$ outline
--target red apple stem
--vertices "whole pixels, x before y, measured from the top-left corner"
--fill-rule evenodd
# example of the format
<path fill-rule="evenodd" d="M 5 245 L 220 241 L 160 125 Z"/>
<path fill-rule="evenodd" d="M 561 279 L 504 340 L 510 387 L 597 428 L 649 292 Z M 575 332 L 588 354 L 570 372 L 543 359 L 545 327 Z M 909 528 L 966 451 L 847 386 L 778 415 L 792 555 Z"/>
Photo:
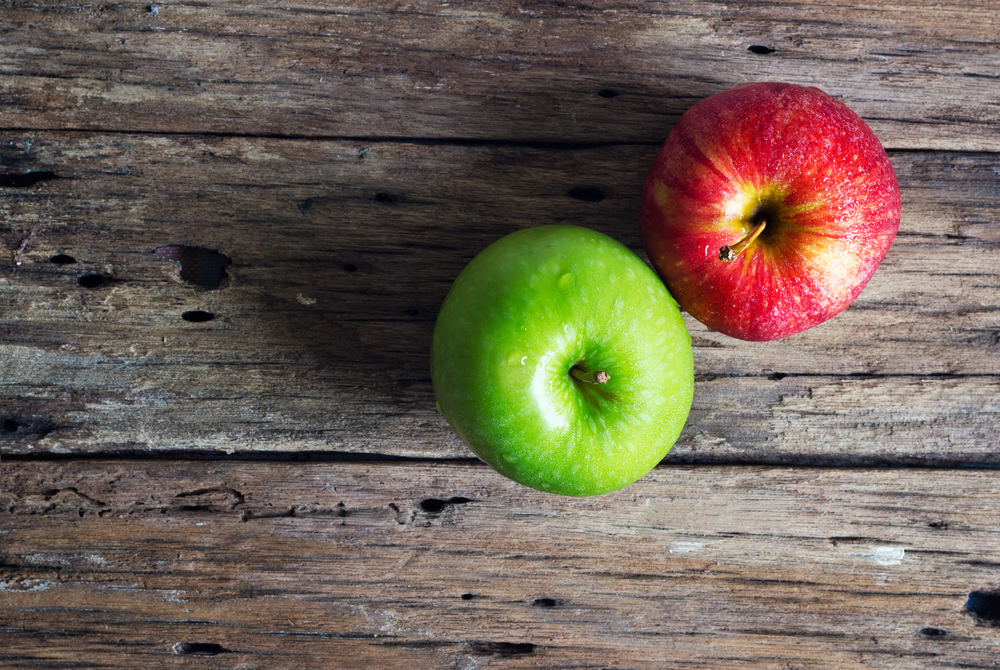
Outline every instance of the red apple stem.
<path fill-rule="evenodd" d="M 575 378 L 586 383 L 593 383 L 602 384 L 606 383 L 610 380 L 610 376 L 606 371 L 586 372 L 574 366 L 570 371 L 570 374 Z"/>
<path fill-rule="evenodd" d="M 726 262 L 731 262 L 751 244 L 761 233 L 764 229 L 766 224 L 766 220 L 761 220 L 758 224 L 757 223 L 745 237 L 733 245 L 726 245 L 720 248 L 719 253 L 719 259 Z"/>

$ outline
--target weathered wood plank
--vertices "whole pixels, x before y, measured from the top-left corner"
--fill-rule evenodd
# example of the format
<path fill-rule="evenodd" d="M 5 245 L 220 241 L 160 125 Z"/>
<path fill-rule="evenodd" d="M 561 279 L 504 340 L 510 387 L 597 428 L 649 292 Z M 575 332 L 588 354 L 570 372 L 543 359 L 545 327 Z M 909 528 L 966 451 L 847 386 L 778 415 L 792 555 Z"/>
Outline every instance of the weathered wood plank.
<path fill-rule="evenodd" d="M 603 231 L 639 250 L 636 219 L 642 179 L 656 147 L 545 148 L 102 134 L 24 133 L 14 145 L 0 146 L 0 166 L 31 185 L 0 187 L 0 246 L 0 412 L 7 428 L 0 435 L 6 453 L 171 450 L 330 450 L 413 456 L 468 456 L 434 409 L 427 369 L 433 319 L 450 283 L 471 256 L 507 232 L 530 225 L 571 222 Z M 750 344 L 720 336 L 689 320 L 699 377 L 694 414 L 674 456 L 680 459 L 878 463 L 883 461 L 998 462 L 990 435 L 996 431 L 1000 274 L 991 260 L 1000 239 L 993 155 L 901 152 L 892 154 L 903 187 L 904 213 L 901 234 L 871 284 L 848 311 L 817 328 L 776 343 Z M 217 249 L 233 260 L 221 287 L 211 291 L 181 279 L 178 263 L 152 252 L 166 243 Z M 190 310 L 215 315 L 203 323 L 181 319 Z"/>
<path fill-rule="evenodd" d="M 0 661 L 7 667 L 49 667 L 86 659 L 87 668 L 188 667 L 195 651 L 219 654 L 199 661 L 209 667 L 470 668 L 474 667 L 645 668 L 994 668 L 1000 645 L 995 623 L 965 609 L 972 591 L 996 601 L 1000 504 L 992 471 L 785 469 L 750 467 L 662 467 L 630 488 L 594 499 L 568 499 L 529 491 L 480 466 L 395 464 L 74 461 L 23 462 L 0 465 Z"/>
<path fill-rule="evenodd" d="M 577 142 L 660 142 L 681 113 L 698 99 L 748 80 L 779 80 L 818 86 L 843 99 L 871 122 L 887 147 L 992 150 L 1000 148 L 1000 114 L 994 93 L 1000 69 L 996 48 L 995 4 L 986 0 L 950 6 L 920 0 L 860 7 L 809 0 L 776 3 L 634 2 L 521 3 L 472 1 L 459 3 L 301 0 L 282 4 L 226 0 L 161 3 L 154 12 L 148 2 L 4 1 L 0 51 L 4 128 L 363 137 L 472 138 L 498 140 Z"/>

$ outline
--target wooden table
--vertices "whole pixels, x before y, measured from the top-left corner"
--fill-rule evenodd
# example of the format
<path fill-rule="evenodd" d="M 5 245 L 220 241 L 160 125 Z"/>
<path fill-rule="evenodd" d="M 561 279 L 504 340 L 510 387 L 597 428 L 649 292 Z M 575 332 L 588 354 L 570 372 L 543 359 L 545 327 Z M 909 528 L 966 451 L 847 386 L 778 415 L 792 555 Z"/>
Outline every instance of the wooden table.
<path fill-rule="evenodd" d="M 844 5 L 819 2 L 609 2 L 230 0 L 147 2 L 2 0 L 0 12 L 0 668 L 767 668 L 1000 668 L 1000 452 L 996 449 L 1000 424 L 1000 16 L 995 2 Z M 728 339 L 689 319 L 697 373 L 694 407 L 682 437 L 666 460 L 638 484 L 598 498 L 568 500 L 509 483 L 473 457 L 435 411 L 427 354 L 437 309 L 460 268 L 491 241 L 524 226 L 569 222 L 603 231 L 640 252 L 636 212 L 646 168 L 680 114 L 700 98 L 753 79 L 818 85 L 866 118 L 888 150 L 903 189 L 902 229 L 878 273 L 853 306 L 830 322 L 785 340 L 758 345 Z"/>

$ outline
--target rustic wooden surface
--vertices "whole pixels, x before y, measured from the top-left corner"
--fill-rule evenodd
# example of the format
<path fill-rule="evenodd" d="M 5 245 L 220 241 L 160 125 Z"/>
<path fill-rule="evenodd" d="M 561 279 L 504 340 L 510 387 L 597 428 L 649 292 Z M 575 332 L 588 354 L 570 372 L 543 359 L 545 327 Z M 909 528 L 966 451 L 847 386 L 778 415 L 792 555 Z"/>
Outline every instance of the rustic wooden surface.
<path fill-rule="evenodd" d="M 0 667 L 443 668 L 511 667 L 996 668 L 1000 655 L 996 436 L 1000 421 L 1000 159 L 1000 20 L 992 1 L 946 8 L 914 0 L 897 4 L 642 2 L 179 2 L 170 4 L 0 0 Z M 690 320 L 697 376 L 693 414 L 667 461 L 634 487 L 589 501 L 560 499 L 516 487 L 477 462 L 435 411 L 427 367 L 433 320 L 451 281 L 474 254 L 505 233 L 534 224 L 573 223 L 601 230 L 639 251 L 637 205 L 646 168 L 680 113 L 707 95 L 752 79 L 818 85 L 863 115 L 888 149 L 904 194 L 901 233 L 872 282 L 846 312 L 817 328 L 772 344 L 731 341 Z M 181 264 L 155 252 L 168 244 L 212 250 L 231 260 L 218 287 L 198 286 Z"/>
<path fill-rule="evenodd" d="M 73 461 L 5 464 L 0 523 L 0 616 L 4 621 L 3 667 L 52 667 L 85 658 L 89 667 L 223 667 L 474 668 L 478 667 L 615 668 L 832 668 L 997 667 L 996 621 L 962 611 L 971 590 L 994 587 L 1000 555 L 996 482 L 976 471 L 825 469 L 730 466 L 669 466 L 629 488 L 597 499 L 568 499 L 530 491 L 473 464 L 378 464 Z M 189 651 L 211 654 L 196 666 Z"/>

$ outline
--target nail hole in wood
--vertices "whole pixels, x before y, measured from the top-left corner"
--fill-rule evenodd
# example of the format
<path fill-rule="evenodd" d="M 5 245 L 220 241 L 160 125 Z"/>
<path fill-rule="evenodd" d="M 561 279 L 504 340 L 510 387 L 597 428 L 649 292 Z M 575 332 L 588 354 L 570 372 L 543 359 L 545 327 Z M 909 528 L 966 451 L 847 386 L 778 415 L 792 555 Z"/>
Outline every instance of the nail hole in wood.
<path fill-rule="evenodd" d="M 179 655 L 188 655 L 211 656 L 227 653 L 233 653 L 232 650 L 227 649 L 220 645 L 214 643 L 192 642 L 178 642 L 172 647 L 174 654 Z"/>
<path fill-rule="evenodd" d="M 762 55 L 766 55 L 777 51 L 773 48 L 762 45 L 752 45 L 748 47 L 748 51 L 757 54 Z"/>
<path fill-rule="evenodd" d="M 72 264 L 77 262 L 75 258 L 71 256 L 64 254 L 58 254 L 49 258 L 49 262 L 58 265 L 65 265 Z"/>
<path fill-rule="evenodd" d="M 453 497 L 447 500 L 435 499 L 427 499 L 420 502 L 420 507 L 426 512 L 433 514 L 439 513 L 449 506 L 463 504 L 471 502 L 473 500 L 463 497 Z"/>
<path fill-rule="evenodd" d="M 206 289 L 218 289 L 223 279 L 227 276 L 225 270 L 231 263 L 231 259 L 223 254 L 207 248 L 183 245 L 165 245 L 154 250 L 156 254 L 169 258 L 180 264 L 180 278 L 187 282 Z"/>
<path fill-rule="evenodd" d="M 20 174 L 10 174 L 0 175 L 0 187 L 21 188 L 27 188 L 33 186 L 38 183 L 52 180 L 57 178 L 56 174 L 52 171 L 48 170 L 30 170 Z"/>
<path fill-rule="evenodd" d="M 470 593 L 466 593 L 461 595 L 461 599 L 466 600 L 471 600 L 475 598 L 475 595 Z"/>
<path fill-rule="evenodd" d="M 0 431 L 7 433 L 16 433 L 22 424 L 15 419 L 11 418 L 4 418 L 0 423 Z"/>
<path fill-rule="evenodd" d="M 947 635 L 947 631 L 940 628 L 932 627 L 925 627 L 919 631 L 921 635 L 932 638 L 941 637 Z"/>
<path fill-rule="evenodd" d="M 616 91 L 611 89 L 603 89 L 598 92 L 598 96 L 606 99 L 610 99 L 618 96 L 620 94 Z"/>
<path fill-rule="evenodd" d="M 557 605 L 557 601 L 552 598 L 545 597 L 534 600 L 533 605 L 537 607 L 544 608 L 552 608 Z"/>
<path fill-rule="evenodd" d="M 779 381 L 785 378 L 787 375 L 783 373 L 779 373 L 775 372 L 768 375 L 766 379 L 773 381 Z"/>
<path fill-rule="evenodd" d="M 594 187 L 582 187 L 578 186 L 570 189 L 566 194 L 568 197 L 586 202 L 596 203 L 601 201 L 605 198 L 605 194 L 601 189 Z"/>
<path fill-rule="evenodd" d="M 186 321 L 194 323 L 201 323 L 213 320 L 216 316 L 212 313 L 200 310 L 190 310 L 182 313 L 181 318 Z"/>
<path fill-rule="evenodd" d="M 301 213 L 303 214 L 307 213 L 309 209 L 313 206 L 314 202 L 314 198 L 309 198 L 299 204 L 298 207 Z"/>
<path fill-rule="evenodd" d="M 966 610 L 980 621 L 994 625 L 1000 624 L 1000 591 L 994 591 L 978 590 L 970 593 L 964 607 L 965 611 Z"/>
<path fill-rule="evenodd" d="M 81 275 L 77 280 L 78 285 L 84 288 L 91 289 L 96 289 L 110 282 L 110 279 L 100 274 L 92 273 L 91 274 Z"/>
<path fill-rule="evenodd" d="M 358 271 L 358 266 L 348 263 L 343 265 L 343 270 L 349 273 L 353 273 Z"/>

